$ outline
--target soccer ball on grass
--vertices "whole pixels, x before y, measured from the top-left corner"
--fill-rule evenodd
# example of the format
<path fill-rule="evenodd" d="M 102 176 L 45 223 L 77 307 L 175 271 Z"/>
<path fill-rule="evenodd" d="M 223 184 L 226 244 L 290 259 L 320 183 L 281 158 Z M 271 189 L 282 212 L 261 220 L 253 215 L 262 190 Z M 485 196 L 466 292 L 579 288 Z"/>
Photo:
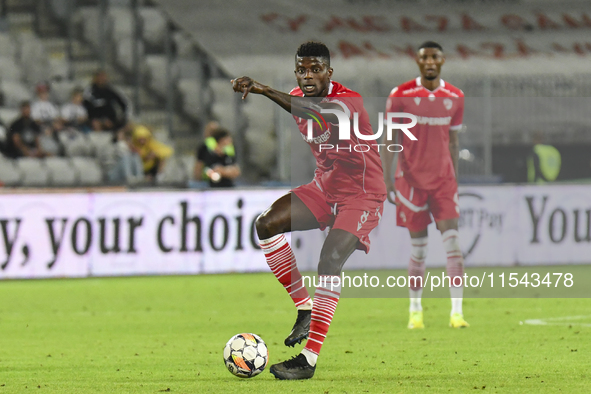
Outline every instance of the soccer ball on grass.
<path fill-rule="evenodd" d="M 226 344 L 223 353 L 224 361 L 227 369 L 234 375 L 243 378 L 248 378 L 256 376 L 264 370 L 268 362 L 268 350 L 266 345 L 262 339 L 255 334 L 249 333 L 244 333 L 233 336 Z"/>

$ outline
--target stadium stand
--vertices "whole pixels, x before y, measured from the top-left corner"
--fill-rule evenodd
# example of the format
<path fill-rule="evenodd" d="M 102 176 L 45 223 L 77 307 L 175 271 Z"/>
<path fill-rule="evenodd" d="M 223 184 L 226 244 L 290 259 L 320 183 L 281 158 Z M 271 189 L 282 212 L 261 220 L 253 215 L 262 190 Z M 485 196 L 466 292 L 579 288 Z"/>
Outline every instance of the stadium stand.
<path fill-rule="evenodd" d="M 79 133 L 59 132 L 58 137 L 60 141 L 64 147 L 65 151 L 67 157 L 90 156 L 93 154 L 93 150 L 89 140 L 87 136 L 83 134 Z"/>
<path fill-rule="evenodd" d="M 22 175 L 19 169 L 13 160 L 9 160 L 0 155 L 0 184 L 7 186 L 19 186 L 21 183 Z"/>
<path fill-rule="evenodd" d="M 44 186 L 50 185 L 50 174 L 49 170 L 45 164 L 45 161 L 41 159 L 24 157 L 16 160 L 16 165 L 22 175 L 21 181 L 23 186 L 27 187 Z"/>
<path fill-rule="evenodd" d="M 143 0 L 138 2 L 140 71 L 139 108 L 132 108 L 132 119 L 152 126 L 158 136 L 170 137 L 179 157 L 170 162 L 190 162 L 204 122 L 215 118 L 234 133 L 240 161 L 252 168 L 250 181 L 277 178 L 277 151 L 306 149 L 300 143 L 291 147 L 289 140 L 276 135 L 282 130 L 281 111 L 266 101 L 253 99 L 242 105 L 229 88 L 229 76 L 247 75 L 288 92 L 295 83 L 292 74 L 293 52 L 299 43 L 312 38 L 324 41 L 333 51 L 334 78 L 359 91 L 366 97 L 386 97 L 393 86 L 416 75 L 416 67 L 410 55 L 418 43 L 434 37 L 443 44 L 447 57 L 444 78 L 461 87 L 475 106 L 489 105 L 477 102 L 487 97 L 587 97 L 591 95 L 588 61 L 591 45 L 587 36 L 589 3 L 577 1 L 528 1 L 497 4 L 465 4 L 450 11 L 444 4 L 432 5 L 426 11 L 421 1 L 397 3 L 396 8 L 383 1 L 350 0 L 341 2 L 336 9 L 330 4 L 305 1 L 297 6 L 270 0 L 257 0 L 248 7 L 238 0 L 221 3 L 196 3 L 189 0 L 168 0 L 164 2 Z M 66 102 L 73 87 L 87 85 L 92 74 L 100 65 L 103 51 L 105 67 L 117 89 L 130 100 L 134 95 L 133 55 L 134 17 L 129 0 L 107 0 L 103 20 L 99 0 L 80 0 L 73 11 L 71 41 L 67 39 L 68 14 L 61 0 L 12 1 L 8 2 L 8 31 L 0 33 L 0 86 L 3 96 L 0 118 L 7 124 L 21 101 L 32 98 L 34 84 L 43 80 L 50 81 L 52 98 L 59 104 Z M 493 113 L 490 139 L 501 145 L 526 144 L 539 124 L 527 110 L 511 112 L 513 106 L 501 118 Z M 591 142 L 584 105 L 547 104 L 552 112 L 569 107 L 569 115 L 566 119 L 551 114 L 547 135 L 549 141 Z M 82 137 L 60 136 L 68 157 L 93 157 L 104 172 L 113 161 L 112 150 L 103 145 L 104 153 Z M 471 163 L 462 163 L 466 172 L 482 173 L 482 153 L 486 142 L 481 131 L 485 126 L 480 118 L 468 117 L 462 143 L 477 155 Z M 167 96 L 174 100 L 172 117 L 164 110 Z M 183 175 L 166 175 L 185 183 L 192 175 L 183 170 Z M 166 44 L 172 42 L 172 62 L 167 61 Z M 171 164 L 167 171 L 180 171 L 184 166 Z M 105 33 L 105 46 L 100 42 L 101 32 Z M 241 12 L 228 13 L 228 8 Z"/>
<path fill-rule="evenodd" d="M 49 171 L 52 186 L 73 186 L 77 185 L 78 175 L 74 168 L 72 163 L 70 159 L 66 158 L 56 157 L 49 157 L 45 159 L 45 163 Z"/>
<path fill-rule="evenodd" d="M 97 186 L 102 184 L 104 178 L 102 170 L 97 160 L 93 158 L 81 157 L 74 157 L 71 159 L 74 167 L 78 173 L 80 185 L 85 186 Z"/>
<path fill-rule="evenodd" d="M 108 1 L 107 16 L 101 28 L 99 1 L 80 1 L 74 11 L 72 19 L 73 33 L 68 42 L 67 30 L 69 14 L 65 2 L 58 0 L 29 1 L 9 1 L 7 3 L 8 31 L 0 31 L 0 88 L 2 95 L 0 102 L 0 120 L 9 125 L 18 115 L 17 108 L 23 100 L 32 100 L 35 83 L 49 81 L 51 88 L 51 100 L 59 105 L 68 102 L 73 88 L 87 86 L 92 75 L 101 65 L 97 50 L 101 49 L 100 37 L 102 27 L 106 35 L 108 52 L 105 67 L 117 89 L 130 100 L 134 93 L 134 87 L 126 84 L 131 82 L 133 21 L 129 1 Z M 191 160 L 197 140 L 199 124 L 208 116 L 202 93 L 202 68 L 194 58 L 196 53 L 195 44 L 187 35 L 178 29 L 171 34 L 171 41 L 176 49 L 177 58 L 171 68 L 174 82 L 184 76 L 190 87 L 184 96 L 178 86 L 173 86 L 172 97 L 178 97 L 178 109 L 172 118 L 174 130 L 168 130 L 168 115 L 164 110 L 163 98 L 169 93 L 166 78 L 167 60 L 165 53 L 167 18 L 162 11 L 142 1 L 143 6 L 139 10 L 142 40 L 139 44 L 143 76 L 140 91 L 140 108 L 133 108 L 132 120 L 151 125 L 157 138 L 174 145 L 168 138 L 172 133 L 181 140 L 179 152 Z M 62 161 L 56 158 L 35 167 L 29 163 L 21 165 L 3 158 L 4 170 L 1 182 L 6 185 L 70 185 L 78 183 L 79 168 L 70 171 L 62 177 L 52 177 L 51 172 L 68 165 L 92 169 L 88 179 L 83 177 L 79 180 L 86 185 L 97 184 L 105 179 L 104 174 L 115 161 L 115 149 L 111 143 L 111 135 L 85 135 L 64 131 L 57 136 L 65 149 L 66 158 Z M 191 176 L 180 163 L 184 163 L 182 158 L 172 160 L 163 179 L 168 179 L 167 184 L 184 185 Z M 32 169 L 46 169 L 50 166 L 50 176 L 30 175 Z"/>
<path fill-rule="evenodd" d="M 518 2 L 487 4 L 474 4 L 467 2 L 458 7 L 430 3 L 426 10 L 422 1 L 398 2 L 394 8 L 390 2 L 355 0 L 339 2 L 336 8 L 333 3 L 301 2 L 297 5 L 269 0 L 258 0 L 248 5 L 236 0 L 196 5 L 189 0 L 169 0 L 159 2 L 173 19 L 190 34 L 234 76 L 248 75 L 262 82 L 287 91 L 296 84 L 292 75 L 294 50 L 303 40 L 316 39 L 325 42 L 333 52 L 334 79 L 361 92 L 366 97 L 386 97 L 392 87 L 417 75 L 416 65 L 410 55 L 419 43 L 434 38 L 443 45 L 447 56 L 443 77 L 463 89 L 467 96 L 476 98 L 472 105 L 483 105 L 482 97 L 547 97 L 551 96 L 588 97 L 591 93 L 589 81 L 588 60 L 591 50 L 588 34 L 589 3 L 577 1 Z M 253 99 L 252 108 L 248 103 L 241 108 L 249 121 L 244 130 L 248 162 L 258 168 L 268 168 L 270 160 L 266 153 L 277 149 L 278 139 L 273 137 L 279 128 L 275 125 L 271 131 L 267 126 L 269 119 L 278 119 L 277 109 L 262 100 Z M 495 111 L 491 139 L 501 144 L 526 143 L 539 123 L 528 111 L 525 117 L 516 110 L 501 117 Z M 581 131 L 589 122 L 583 109 L 578 106 L 571 110 L 567 129 L 557 127 L 560 116 L 548 115 L 555 120 L 549 130 L 550 140 L 563 139 L 566 133 L 570 140 L 591 142 L 589 135 L 582 135 Z M 228 112 L 232 105 L 223 80 L 210 82 L 213 96 L 212 114 L 218 119 Z M 467 118 L 467 132 L 462 137 L 463 143 L 475 151 L 484 149 L 483 133 L 473 132 L 483 129 L 482 119 Z M 478 173 L 483 172 L 482 155 L 471 163 L 463 162 L 464 171 Z M 190 92 L 199 88 L 186 80 L 180 80 L 181 91 Z M 226 114 L 220 121 L 235 125 L 235 120 Z M 290 149 L 294 151 L 302 148 L 294 144 Z M 551 106 L 551 110 L 558 114 L 559 109 Z M 228 13 L 228 9 L 241 11 Z"/>

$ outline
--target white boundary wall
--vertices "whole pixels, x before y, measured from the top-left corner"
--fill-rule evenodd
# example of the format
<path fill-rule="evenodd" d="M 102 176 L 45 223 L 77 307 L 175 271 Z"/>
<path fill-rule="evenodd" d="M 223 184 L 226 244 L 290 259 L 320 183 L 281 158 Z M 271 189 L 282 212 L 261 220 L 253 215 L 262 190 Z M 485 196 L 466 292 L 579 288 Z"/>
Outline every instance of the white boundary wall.
<path fill-rule="evenodd" d="M 267 206 L 287 190 L 190 191 L 71 194 L 0 194 L 0 268 L 0 278 L 84 277 L 89 276 L 179 274 L 268 271 L 262 252 L 255 247 L 258 240 L 253 229 L 254 220 Z M 466 266 L 499 266 L 550 264 L 582 264 L 591 262 L 591 185 L 556 185 L 552 186 L 477 186 L 460 188 L 462 217 L 460 221 L 461 244 L 466 257 Z M 410 254 L 409 237 L 406 230 L 395 226 L 395 208 L 387 202 L 382 222 L 372 234 L 372 249 L 369 255 L 356 251 L 344 268 L 349 270 L 359 268 L 406 268 Z M 301 270 L 315 270 L 324 235 L 319 230 L 293 234 L 294 248 Z M 427 264 L 431 266 L 445 265 L 445 258 L 439 234 L 431 224 Z M 115 235 L 116 222 L 120 233 Z"/>

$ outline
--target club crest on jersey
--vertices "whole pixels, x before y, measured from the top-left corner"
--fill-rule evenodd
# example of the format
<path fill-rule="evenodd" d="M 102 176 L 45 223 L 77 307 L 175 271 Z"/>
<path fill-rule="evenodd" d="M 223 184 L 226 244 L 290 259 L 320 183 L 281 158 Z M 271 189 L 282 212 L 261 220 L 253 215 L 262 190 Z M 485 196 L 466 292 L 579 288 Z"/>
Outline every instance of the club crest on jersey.
<path fill-rule="evenodd" d="M 453 101 L 451 99 L 447 98 L 446 97 L 443 101 L 443 103 L 444 107 L 448 110 L 452 110 L 451 109 L 453 105 Z"/>
<path fill-rule="evenodd" d="M 420 104 L 421 98 L 419 97 L 415 97 L 414 100 L 415 104 L 418 106 Z"/>

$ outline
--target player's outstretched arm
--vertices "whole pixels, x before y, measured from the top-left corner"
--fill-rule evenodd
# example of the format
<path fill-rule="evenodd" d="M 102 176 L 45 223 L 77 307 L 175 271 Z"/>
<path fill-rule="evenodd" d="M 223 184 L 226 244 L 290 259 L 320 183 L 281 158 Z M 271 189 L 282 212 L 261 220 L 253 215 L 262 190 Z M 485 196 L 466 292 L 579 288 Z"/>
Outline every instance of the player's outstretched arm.
<path fill-rule="evenodd" d="M 244 76 L 231 80 L 234 91 L 243 93 L 242 99 L 245 99 L 249 93 L 260 94 L 265 96 L 275 102 L 285 110 L 291 114 L 306 119 L 312 119 L 307 110 L 301 105 L 292 100 L 293 98 L 300 99 L 302 98 L 297 96 L 292 96 L 288 94 L 274 89 L 258 82 L 247 76 Z M 322 108 L 341 110 L 343 109 L 339 105 L 332 103 L 323 103 L 319 104 Z M 326 121 L 331 123 L 338 124 L 338 119 L 336 115 L 332 114 L 323 114 Z M 303 105 L 305 102 L 301 100 Z"/>

